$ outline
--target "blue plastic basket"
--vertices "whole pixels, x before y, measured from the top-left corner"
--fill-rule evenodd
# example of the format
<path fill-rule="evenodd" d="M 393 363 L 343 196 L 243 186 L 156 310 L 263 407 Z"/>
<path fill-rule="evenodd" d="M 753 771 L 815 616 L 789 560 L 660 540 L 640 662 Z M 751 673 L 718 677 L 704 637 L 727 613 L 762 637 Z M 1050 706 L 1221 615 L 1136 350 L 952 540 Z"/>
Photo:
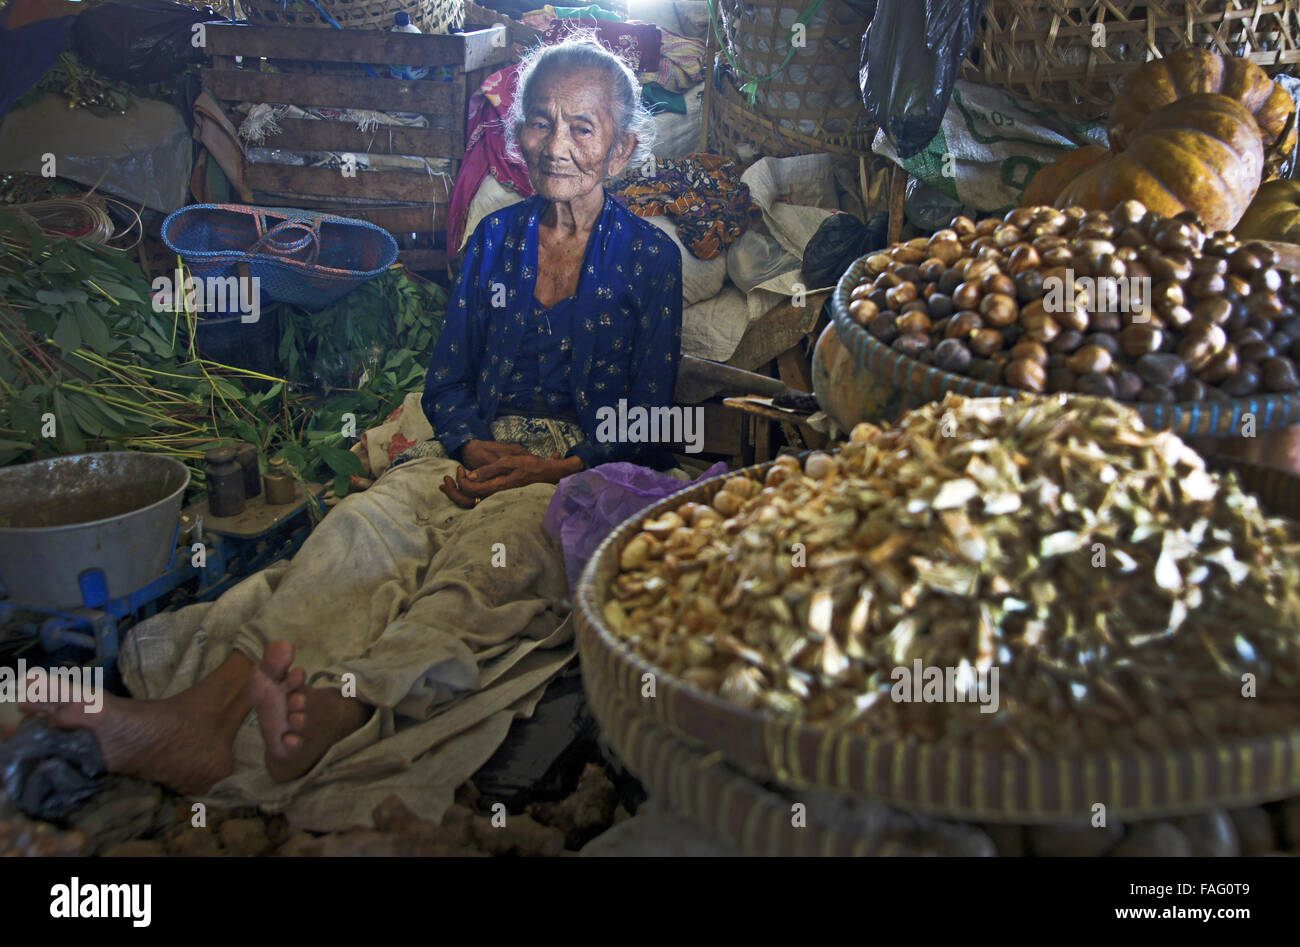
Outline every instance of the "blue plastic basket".
<path fill-rule="evenodd" d="M 234 275 L 237 264 L 247 264 L 250 276 L 259 279 L 262 290 L 273 299 L 315 310 L 326 306 L 387 269 L 397 260 L 397 243 L 386 230 L 366 221 L 332 215 L 279 211 L 239 204 L 200 204 L 183 207 L 165 219 L 160 233 L 165 244 L 180 256 L 197 279 L 222 278 Z"/>

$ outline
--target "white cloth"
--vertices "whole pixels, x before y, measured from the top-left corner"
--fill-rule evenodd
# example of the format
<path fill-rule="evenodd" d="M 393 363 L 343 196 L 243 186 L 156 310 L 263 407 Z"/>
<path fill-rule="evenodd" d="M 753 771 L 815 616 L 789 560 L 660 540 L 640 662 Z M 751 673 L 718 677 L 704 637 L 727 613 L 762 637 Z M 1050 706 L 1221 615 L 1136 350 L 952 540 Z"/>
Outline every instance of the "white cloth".
<path fill-rule="evenodd" d="M 682 354 L 726 363 L 732 357 L 751 321 L 751 310 L 746 297 L 734 285 L 727 283 L 719 294 L 683 309 Z"/>
<path fill-rule="evenodd" d="M 702 124 L 703 96 L 704 84 L 700 83 L 684 92 L 687 106 L 686 114 L 667 111 L 656 114 L 654 118 L 657 132 L 653 153 L 659 159 L 672 159 L 683 158 L 700 150 L 700 136 Z"/>
<path fill-rule="evenodd" d="M 427 457 L 391 468 L 369 490 L 347 497 L 323 519 L 291 562 L 280 562 L 246 579 L 215 601 L 161 614 L 133 628 L 118 660 L 127 687 L 136 698 L 161 699 L 191 687 L 238 650 L 256 661 L 268 640 L 293 641 L 310 687 L 340 687 L 343 673 L 355 675 L 356 696 L 377 709 L 365 725 L 333 746 L 310 772 L 292 782 L 274 783 L 263 768 L 264 746 L 255 711 L 246 718 L 234 742 L 235 770 L 207 796 L 216 805 L 257 805 L 267 812 L 285 812 L 293 823 L 309 830 L 332 831 L 372 824 L 371 812 L 387 795 L 396 793 L 413 810 L 437 823 L 456 790 L 498 748 L 516 715 L 530 715 L 546 684 L 573 656 L 567 585 L 561 552 L 540 525 L 555 486 L 539 484 L 496 494 L 469 511 L 453 505 L 437 487 L 457 463 Z"/>
<path fill-rule="evenodd" d="M 1105 129 L 1101 123 L 1082 122 L 1024 103 L 1008 91 L 958 79 L 938 133 L 919 153 L 902 161 L 882 130 L 878 131 L 871 150 L 899 165 L 915 178 L 962 204 L 985 212 L 1017 205 L 1024 189 L 1037 170 L 1083 144 L 1107 145 Z"/>
<path fill-rule="evenodd" d="M 678 236 L 678 230 L 669 217 L 644 218 L 670 236 L 681 252 L 682 264 L 683 306 L 687 307 L 715 296 L 720 292 L 727 277 L 727 262 L 725 254 L 708 260 L 702 259 L 693 255 Z"/>

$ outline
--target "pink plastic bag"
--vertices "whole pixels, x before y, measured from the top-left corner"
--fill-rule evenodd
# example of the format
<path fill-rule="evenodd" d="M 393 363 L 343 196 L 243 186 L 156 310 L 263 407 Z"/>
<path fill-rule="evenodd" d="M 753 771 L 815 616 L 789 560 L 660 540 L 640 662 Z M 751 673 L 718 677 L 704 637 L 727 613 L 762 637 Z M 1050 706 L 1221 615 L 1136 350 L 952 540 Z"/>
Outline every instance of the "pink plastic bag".
<path fill-rule="evenodd" d="M 544 529 L 562 546 L 570 590 L 575 589 L 583 569 L 598 546 L 622 521 L 666 497 L 727 471 L 726 462 L 719 461 L 693 482 L 685 482 L 649 468 L 623 462 L 604 464 L 561 479 L 543 520 Z"/>

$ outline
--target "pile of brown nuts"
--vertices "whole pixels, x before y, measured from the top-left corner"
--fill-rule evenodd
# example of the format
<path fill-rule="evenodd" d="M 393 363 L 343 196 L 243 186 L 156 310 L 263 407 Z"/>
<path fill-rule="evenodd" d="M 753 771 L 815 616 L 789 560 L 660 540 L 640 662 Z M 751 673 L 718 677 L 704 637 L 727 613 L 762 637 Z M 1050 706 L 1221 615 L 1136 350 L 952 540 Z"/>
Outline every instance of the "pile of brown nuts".
<path fill-rule="evenodd" d="M 1201 745 L 1232 735 L 1270 733 L 1300 723 L 1300 527 L 1266 516 L 1233 478 L 1209 474 L 1201 458 L 1172 433 L 1147 430 L 1134 410 L 1112 400 L 1078 396 L 973 400 L 953 395 L 908 413 L 892 428 L 859 424 L 840 453 L 779 458 L 760 479 L 733 475 L 708 504 L 688 502 L 646 521 L 625 546 L 602 613 L 608 628 L 663 673 L 736 704 L 863 733 L 1026 752 Z M 902 700 L 894 690 L 918 662 L 964 685 L 966 698 Z M 973 681 L 997 673 L 995 713 L 969 699 Z"/>
<path fill-rule="evenodd" d="M 902 243 L 866 259 L 867 279 L 852 289 L 848 313 L 876 339 L 909 356 L 951 372 L 1036 393 L 1072 391 L 1132 402 L 1188 402 L 1300 390 L 1300 284 L 1290 271 L 1278 269 L 1275 251 L 1260 242 L 1241 244 L 1228 232 L 1206 233 L 1190 215 L 1164 218 L 1130 199 L 1108 213 L 1077 208 L 1025 207 L 977 223 L 960 216 L 946 229 Z"/>
<path fill-rule="evenodd" d="M 85 854 L 89 841 L 86 831 L 79 829 L 61 831 L 48 823 L 29 820 L 19 814 L 0 820 L 0 857 L 11 856 L 41 857 L 76 856 Z"/>

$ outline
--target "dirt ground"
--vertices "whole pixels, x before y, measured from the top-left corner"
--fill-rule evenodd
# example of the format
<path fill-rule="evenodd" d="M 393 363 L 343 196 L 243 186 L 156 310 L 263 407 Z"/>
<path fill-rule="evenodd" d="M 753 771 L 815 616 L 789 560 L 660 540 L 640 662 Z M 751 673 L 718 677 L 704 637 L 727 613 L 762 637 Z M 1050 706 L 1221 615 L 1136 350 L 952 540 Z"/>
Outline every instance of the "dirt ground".
<path fill-rule="evenodd" d="M 255 809 L 207 810 L 199 817 L 188 800 L 134 780 L 120 780 L 71 817 L 67 826 L 33 821 L 11 812 L 0 823 L 0 855 L 201 856 L 560 856 L 574 854 L 589 841 L 631 816 L 621 799 L 611 768 L 599 761 L 587 765 L 572 793 L 557 801 L 531 803 L 515 814 L 482 798 L 472 783 L 464 785 L 440 825 L 421 818 L 392 796 L 375 810 L 375 828 L 319 835 L 293 829 L 282 816 L 264 816 Z"/>

